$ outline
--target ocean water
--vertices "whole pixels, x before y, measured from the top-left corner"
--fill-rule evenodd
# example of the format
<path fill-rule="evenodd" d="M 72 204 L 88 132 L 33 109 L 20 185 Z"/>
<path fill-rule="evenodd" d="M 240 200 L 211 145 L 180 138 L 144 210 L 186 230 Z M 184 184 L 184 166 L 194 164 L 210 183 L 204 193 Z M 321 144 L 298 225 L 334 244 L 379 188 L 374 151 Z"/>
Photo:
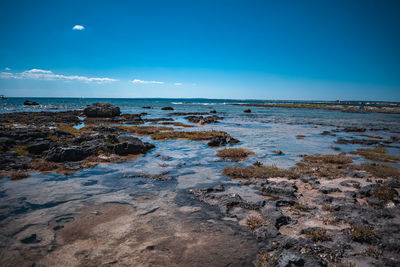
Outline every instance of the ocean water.
<path fill-rule="evenodd" d="M 219 148 L 209 148 L 205 142 L 182 140 L 154 141 L 147 137 L 139 137 L 143 140 L 155 144 L 156 148 L 132 161 L 119 164 L 104 164 L 91 168 L 80 170 L 71 175 L 47 174 L 33 174 L 30 178 L 19 181 L 0 180 L 0 235 L 4 238 L 0 245 L 9 246 L 11 241 L 29 233 L 30 229 L 40 229 L 35 231 L 42 234 L 54 218 L 76 213 L 77 207 L 115 203 L 128 204 L 147 216 L 161 216 L 158 214 L 174 214 L 182 208 L 190 207 L 199 210 L 197 218 L 185 217 L 194 225 L 203 219 L 224 222 L 219 217 L 211 218 L 206 206 L 193 200 L 186 190 L 196 188 L 224 184 L 227 192 L 238 193 L 244 198 L 254 198 L 254 189 L 250 187 L 241 187 L 238 182 L 222 175 L 223 167 L 235 165 L 249 165 L 257 161 L 285 168 L 292 167 L 301 159 L 300 154 L 332 154 L 352 151 L 363 146 L 357 145 L 340 145 L 335 142 L 338 137 L 369 139 L 365 135 L 378 135 L 388 140 L 391 136 L 400 137 L 400 114 L 354 113 L 326 110 L 279 108 L 249 107 L 229 105 L 246 101 L 199 99 L 99 99 L 49 98 L 29 98 L 38 102 L 41 106 L 23 106 L 24 98 L 11 98 L 0 102 L 0 113 L 27 111 L 58 111 L 84 108 L 88 104 L 99 101 L 109 102 L 120 107 L 123 113 L 149 113 L 142 118 L 172 117 L 174 120 L 190 124 L 181 116 L 169 116 L 170 112 L 208 112 L 214 108 L 223 118 L 220 123 L 181 129 L 186 131 L 207 130 L 218 130 L 225 131 L 242 142 L 234 146 L 251 149 L 255 154 L 242 162 L 238 163 L 222 161 L 215 156 Z M 156 181 L 142 178 L 128 179 L 121 177 L 132 174 L 158 174 L 165 172 L 174 177 L 172 181 Z M 347 126 L 354 126 L 376 129 L 360 133 L 337 132 L 335 136 L 320 135 L 324 131 L 330 131 Z M 392 143 L 392 147 L 388 149 L 390 154 L 400 155 L 399 143 Z M 180 225 L 180 220 L 168 220 L 162 223 Z M 216 229 L 210 228 L 208 234 L 215 235 L 222 234 Z M 175 111 L 162 111 L 161 107 L 172 106 Z M 356 163 L 365 161 L 364 159 L 354 156 Z M 298 134 L 307 136 L 301 140 L 295 139 Z M 276 155 L 272 150 L 281 150 L 284 154 Z M 253 111 L 247 114 L 242 111 L 247 108 Z M 153 109 L 142 109 L 149 105 Z M 384 128 L 389 130 L 375 130 Z"/>

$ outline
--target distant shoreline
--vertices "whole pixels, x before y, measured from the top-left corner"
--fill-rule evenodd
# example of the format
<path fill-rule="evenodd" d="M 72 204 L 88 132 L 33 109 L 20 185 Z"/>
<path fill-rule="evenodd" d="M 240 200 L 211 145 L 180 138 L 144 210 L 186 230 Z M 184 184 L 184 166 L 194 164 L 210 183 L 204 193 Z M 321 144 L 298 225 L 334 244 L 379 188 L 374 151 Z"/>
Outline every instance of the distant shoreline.
<path fill-rule="evenodd" d="M 361 110 L 359 106 L 351 105 L 333 104 L 329 105 L 323 104 L 281 104 L 278 103 L 274 104 L 263 104 L 249 103 L 241 104 L 233 103 L 229 105 L 243 106 L 264 107 L 294 108 L 317 109 L 332 110 L 336 110 L 346 112 L 369 113 L 379 113 L 396 114 L 400 114 L 400 107 L 392 107 L 370 106 L 364 106 Z"/>

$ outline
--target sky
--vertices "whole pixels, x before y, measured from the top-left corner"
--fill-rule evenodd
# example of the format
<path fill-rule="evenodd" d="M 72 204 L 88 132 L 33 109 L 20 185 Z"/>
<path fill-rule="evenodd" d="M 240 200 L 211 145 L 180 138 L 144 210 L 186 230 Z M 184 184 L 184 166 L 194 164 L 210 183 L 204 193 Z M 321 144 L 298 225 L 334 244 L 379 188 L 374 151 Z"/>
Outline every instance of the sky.
<path fill-rule="evenodd" d="M 140 98 L 146 97 L 309 100 L 367 100 L 400 101 L 400 1 L 362 0 L 290 0 L 262 1 L 192 0 L 100 1 L 46 1 L 0 0 L 0 94 L 25 97 L 103 97 Z"/>

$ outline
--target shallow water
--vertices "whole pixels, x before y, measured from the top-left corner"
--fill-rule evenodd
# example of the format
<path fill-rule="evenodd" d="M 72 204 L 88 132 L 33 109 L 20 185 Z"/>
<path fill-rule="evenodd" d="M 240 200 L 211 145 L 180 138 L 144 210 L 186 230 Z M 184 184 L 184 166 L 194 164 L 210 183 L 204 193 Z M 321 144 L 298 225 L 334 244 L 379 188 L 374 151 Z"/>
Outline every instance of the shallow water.
<path fill-rule="evenodd" d="M 142 118 L 169 117 L 170 111 L 161 111 L 161 107 L 172 106 L 175 112 L 208 112 L 212 109 L 217 110 L 219 116 L 226 117 L 220 123 L 183 129 L 187 131 L 204 130 L 221 130 L 242 141 L 234 147 L 243 147 L 254 151 L 255 155 L 239 163 L 223 162 L 215 156 L 218 149 L 208 147 L 205 142 L 181 140 L 154 141 L 147 137 L 139 137 L 157 146 L 152 151 L 129 162 L 118 164 L 104 164 L 66 176 L 55 174 L 33 174 L 29 179 L 18 181 L 0 180 L 0 243 L 3 248 L 0 257 L 3 265 L 12 262 L 23 266 L 35 262 L 47 266 L 62 262 L 66 264 L 73 257 L 73 264 L 104 264 L 108 261 L 135 263 L 139 266 L 162 266 L 167 262 L 182 265 L 198 266 L 208 264 L 219 266 L 249 264 L 254 260 L 260 246 L 239 223 L 237 218 L 224 218 L 217 210 L 193 199 L 185 190 L 189 189 L 224 184 L 227 192 L 238 193 L 244 198 L 253 198 L 257 195 L 251 187 L 244 188 L 221 173 L 224 167 L 237 164 L 248 165 L 256 161 L 286 168 L 294 166 L 300 159 L 299 154 L 332 153 L 349 152 L 363 146 L 357 145 L 339 145 L 334 142 L 339 137 L 350 137 L 365 138 L 356 133 L 337 132 L 335 136 L 323 136 L 320 132 L 333 130 L 338 127 L 353 126 L 372 128 L 389 128 L 389 131 L 369 131 L 360 134 L 378 135 L 387 139 L 391 136 L 400 136 L 400 114 L 349 113 L 323 110 L 251 107 L 252 113 L 248 114 L 243 113 L 244 107 L 228 105 L 228 101 L 194 100 L 166 100 L 102 99 L 120 106 L 123 113 L 149 113 Z M 36 107 L 26 107 L 22 105 L 24 99 L 11 99 L 1 102 L 0 112 L 55 110 L 64 110 L 82 108 L 98 99 L 32 99 L 44 105 Z M 171 181 L 157 181 L 141 178 L 122 178 L 126 175 L 137 174 L 157 174 L 165 172 L 176 178 Z M 81 234 L 66 241 L 70 229 L 80 229 Z M 390 148 L 390 154 L 400 155 L 399 148 Z M 174 120 L 190 124 L 180 116 L 173 116 Z M 272 150 L 283 150 L 283 155 L 276 155 Z M 307 136 L 301 140 L 295 139 L 298 134 Z M 154 109 L 143 109 L 142 106 L 152 106 Z M 355 155 L 356 162 L 364 161 Z M 336 146 L 340 151 L 332 150 Z M 105 255 L 98 255 L 102 250 Z"/>

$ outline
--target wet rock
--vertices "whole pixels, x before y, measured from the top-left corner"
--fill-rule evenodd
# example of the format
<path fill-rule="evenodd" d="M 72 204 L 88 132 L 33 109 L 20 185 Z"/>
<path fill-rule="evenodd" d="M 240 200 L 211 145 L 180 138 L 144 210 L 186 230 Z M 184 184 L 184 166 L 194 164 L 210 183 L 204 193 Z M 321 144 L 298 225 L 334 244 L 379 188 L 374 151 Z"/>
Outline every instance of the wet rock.
<path fill-rule="evenodd" d="M 81 111 L 74 111 L 54 112 L 43 111 L 39 112 L 25 112 L 5 113 L 0 116 L 0 123 L 7 123 L 11 122 L 16 123 L 25 124 L 29 123 L 31 125 L 35 124 L 46 125 L 53 125 L 56 123 L 63 123 L 76 124 L 80 122 L 78 116 Z"/>
<path fill-rule="evenodd" d="M 12 151 L 8 151 L 3 153 L 2 152 L 0 159 L 0 170 L 15 170 L 26 169 L 28 164 L 31 162 L 31 159 L 25 156 L 19 156 L 16 152 Z"/>
<path fill-rule="evenodd" d="M 121 115 L 121 121 L 122 123 L 133 124 L 143 124 L 144 122 L 145 121 L 141 118 L 141 114 L 125 114 Z"/>
<path fill-rule="evenodd" d="M 123 136 L 118 138 L 119 143 L 114 145 L 113 150 L 114 153 L 118 155 L 122 155 L 135 154 L 145 153 L 151 149 L 155 147 L 154 145 L 146 142 L 143 142 L 139 139 L 135 137 L 129 136 Z"/>
<path fill-rule="evenodd" d="M 27 149 L 29 153 L 37 155 L 42 154 L 42 153 L 50 148 L 50 141 L 48 140 L 43 140 L 41 141 L 40 141 L 33 143 L 28 146 L 27 145 Z"/>
<path fill-rule="evenodd" d="M 120 108 L 114 105 L 108 103 L 102 102 L 96 102 L 89 106 L 84 109 L 83 113 L 88 117 L 98 117 L 109 118 L 121 115 Z"/>
<path fill-rule="evenodd" d="M 171 111 L 175 109 L 171 107 L 164 107 L 160 109 L 163 110 L 170 110 Z"/>
<path fill-rule="evenodd" d="M 40 104 L 34 101 L 26 100 L 24 101 L 24 105 L 38 105 Z"/>
<path fill-rule="evenodd" d="M 224 136 L 215 136 L 208 142 L 208 146 L 214 147 L 217 146 L 224 146 L 228 144 L 232 145 L 240 142 L 240 141 L 236 139 L 231 137 L 231 138 Z"/>
<path fill-rule="evenodd" d="M 214 114 L 218 112 L 215 110 L 211 110 L 212 111 L 208 112 Z"/>
<path fill-rule="evenodd" d="M 366 130 L 366 128 L 350 127 L 346 127 L 342 130 L 345 132 L 365 132 Z"/>
<path fill-rule="evenodd" d="M 251 109 L 246 109 L 242 112 L 247 113 L 251 113 Z"/>
<path fill-rule="evenodd" d="M 141 108 L 146 109 L 152 109 L 152 107 L 150 106 L 144 106 Z"/>
<path fill-rule="evenodd" d="M 284 153 L 280 150 L 274 150 L 272 151 L 274 154 L 281 155 Z"/>
<path fill-rule="evenodd" d="M 200 123 L 205 124 L 216 123 L 220 122 L 217 120 L 222 120 L 223 118 L 216 115 L 211 115 L 213 116 L 204 116 L 206 117 L 200 116 L 187 116 L 183 118 L 193 123 Z"/>
<path fill-rule="evenodd" d="M 72 147 L 55 147 L 50 150 L 47 154 L 46 156 L 46 160 L 56 162 L 78 161 L 82 160 L 94 153 L 95 149 L 96 148 L 85 146 L 74 146 Z"/>
<path fill-rule="evenodd" d="M 95 126 L 97 127 L 93 127 L 93 130 L 97 132 L 104 133 L 114 133 L 119 131 L 121 129 L 116 127 L 99 126 Z"/>
<path fill-rule="evenodd" d="M 368 139 L 352 139 L 338 138 L 336 141 L 336 143 L 341 144 L 352 144 L 369 145 L 375 145 L 380 144 L 380 141 L 376 140 Z"/>
<path fill-rule="evenodd" d="M 142 178 L 151 179 L 159 181 L 167 181 L 172 180 L 175 178 L 171 176 L 166 175 L 169 173 L 167 172 L 162 172 L 164 173 L 156 174 L 139 174 L 123 175 L 122 178 Z"/>

